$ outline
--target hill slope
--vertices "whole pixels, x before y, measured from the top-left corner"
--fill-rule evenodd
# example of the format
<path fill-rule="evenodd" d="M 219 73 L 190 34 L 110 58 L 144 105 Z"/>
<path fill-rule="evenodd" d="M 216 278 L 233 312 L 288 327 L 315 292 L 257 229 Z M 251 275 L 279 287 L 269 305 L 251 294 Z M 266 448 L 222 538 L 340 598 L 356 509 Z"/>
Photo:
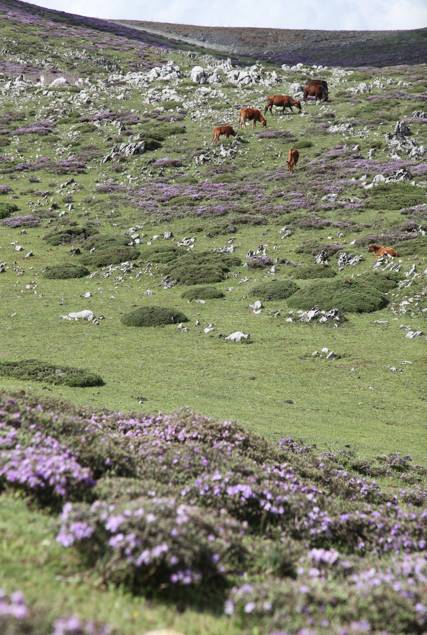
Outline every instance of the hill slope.
<path fill-rule="evenodd" d="M 186 43 L 237 56 L 250 57 L 279 64 L 294 64 L 298 63 L 349 66 L 379 66 L 422 63 L 427 61 L 427 29 L 392 31 L 342 31 L 245 28 L 205 27 L 144 21 L 120 21 L 120 23 L 144 30 L 144 32 L 170 37 Z"/>

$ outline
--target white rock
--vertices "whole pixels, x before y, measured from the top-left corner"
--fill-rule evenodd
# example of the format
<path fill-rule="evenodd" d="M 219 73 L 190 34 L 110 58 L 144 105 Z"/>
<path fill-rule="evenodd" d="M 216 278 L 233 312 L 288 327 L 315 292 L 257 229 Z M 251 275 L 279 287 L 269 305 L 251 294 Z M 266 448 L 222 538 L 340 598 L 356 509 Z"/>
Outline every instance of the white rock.
<path fill-rule="evenodd" d="M 59 77 L 55 79 L 50 83 L 50 87 L 55 87 L 67 85 L 68 83 L 67 79 L 64 77 Z"/>
<path fill-rule="evenodd" d="M 253 312 L 253 313 L 257 314 L 261 313 L 263 306 L 261 301 L 259 299 L 252 304 L 249 305 L 249 308 L 251 308 Z"/>
<path fill-rule="evenodd" d="M 239 343 L 248 342 L 250 338 L 250 334 L 246 334 L 240 331 L 237 331 L 232 333 L 226 337 L 225 338 L 226 341 L 236 342 Z"/>
<path fill-rule="evenodd" d="M 83 311 L 75 312 L 71 312 L 66 315 L 61 316 L 63 320 L 73 321 L 84 320 L 88 321 L 92 321 L 95 317 L 93 312 L 89 310 L 81 310 Z"/>

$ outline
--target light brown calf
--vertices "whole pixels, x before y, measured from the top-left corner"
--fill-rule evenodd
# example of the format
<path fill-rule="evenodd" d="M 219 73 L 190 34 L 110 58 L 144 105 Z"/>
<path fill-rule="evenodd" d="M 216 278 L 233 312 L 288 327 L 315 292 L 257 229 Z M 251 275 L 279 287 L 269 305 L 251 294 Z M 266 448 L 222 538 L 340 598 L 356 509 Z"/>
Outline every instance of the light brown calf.
<path fill-rule="evenodd" d="M 287 163 L 289 172 L 292 174 L 298 162 L 299 158 L 299 152 L 298 150 L 294 148 L 290 148 L 288 152 L 288 158 Z"/>
<path fill-rule="evenodd" d="M 235 137 L 237 133 L 234 130 L 232 126 L 228 125 L 221 125 L 223 126 L 218 126 L 213 128 L 212 135 L 212 142 L 214 143 L 218 143 L 220 138 L 220 136 L 224 135 L 227 139 L 231 136 Z"/>

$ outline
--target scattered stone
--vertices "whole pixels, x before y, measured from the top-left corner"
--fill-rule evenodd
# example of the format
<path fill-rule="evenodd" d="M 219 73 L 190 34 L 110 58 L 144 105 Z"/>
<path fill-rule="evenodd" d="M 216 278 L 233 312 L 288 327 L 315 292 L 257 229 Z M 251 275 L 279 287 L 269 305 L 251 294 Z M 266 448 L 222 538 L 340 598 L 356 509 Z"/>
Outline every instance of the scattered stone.
<path fill-rule="evenodd" d="M 71 312 L 66 315 L 61 316 L 62 320 L 75 321 L 82 320 L 89 321 L 93 321 L 95 317 L 94 313 L 91 311 L 86 309 L 78 312 Z"/>
<path fill-rule="evenodd" d="M 413 330 L 409 330 L 405 335 L 406 338 L 409 339 L 414 339 L 423 335 L 423 331 L 422 330 L 418 330 L 414 331 Z"/>
<path fill-rule="evenodd" d="M 343 270 L 347 266 L 354 266 L 358 264 L 365 259 L 360 255 L 353 255 L 346 252 L 341 252 L 338 258 L 338 269 Z"/>
<path fill-rule="evenodd" d="M 210 323 L 203 330 L 205 334 L 208 334 L 214 331 L 215 329 L 214 325 Z"/>
<path fill-rule="evenodd" d="M 228 341 L 238 343 L 248 343 L 250 339 L 250 334 L 247 334 L 240 331 L 236 331 L 225 337 L 225 340 Z"/>
<path fill-rule="evenodd" d="M 251 308 L 253 313 L 256 314 L 260 314 L 262 310 L 263 306 L 261 301 L 259 300 L 258 300 L 254 302 L 255 303 L 249 305 L 249 308 Z"/>

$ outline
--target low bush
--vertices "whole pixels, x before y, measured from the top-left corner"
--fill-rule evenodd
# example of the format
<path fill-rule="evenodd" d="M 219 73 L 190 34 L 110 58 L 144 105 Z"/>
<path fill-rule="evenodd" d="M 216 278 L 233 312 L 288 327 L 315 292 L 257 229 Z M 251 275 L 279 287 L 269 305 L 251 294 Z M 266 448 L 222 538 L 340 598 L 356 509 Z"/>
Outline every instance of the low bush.
<path fill-rule="evenodd" d="M 204 287 L 197 287 L 190 289 L 186 291 L 182 294 L 182 298 L 189 300 L 202 299 L 215 299 L 224 297 L 224 293 L 215 287 L 206 286 Z"/>
<path fill-rule="evenodd" d="M 0 362 L 0 375 L 14 378 L 22 380 L 37 381 L 58 385 L 64 385 L 72 387 L 84 387 L 103 386 L 104 382 L 100 376 L 87 370 L 70 367 L 53 365 L 36 360 L 23 360 L 14 362 Z"/>
<path fill-rule="evenodd" d="M 331 278 L 336 276 L 336 272 L 331 268 L 326 266 L 318 265 L 306 265 L 308 266 L 299 267 L 295 269 L 295 279 L 304 279 L 327 278 Z"/>
<path fill-rule="evenodd" d="M 376 311 L 384 307 L 388 304 L 388 300 L 384 294 L 373 285 L 355 280 L 351 280 L 345 281 L 339 280 L 337 281 L 313 283 L 297 291 L 289 300 L 289 305 L 298 309 L 310 309 L 316 306 L 324 310 L 336 308 L 344 312 L 356 313 L 371 312 Z"/>
<path fill-rule="evenodd" d="M 52 279 L 62 279 L 81 278 L 86 276 L 90 274 L 90 271 L 85 267 L 81 265 L 75 264 L 62 264 L 64 265 L 49 266 L 44 270 L 43 274 L 45 278 Z"/>
<path fill-rule="evenodd" d="M 0 202 L 0 219 L 6 218 L 12 214 L 13 213 L 18 211 L 20 209 L 17 205 L 12 203 Z"/>
<path fill-rule="evenodd" d="M 72 226 L 65 229 L 55 230 L 45 235 L 44 239 L 49 245 L 56 246 L 71 243 L 78 240 L 83 240 L 95 233 L 97 233 L 97 229 L 90 227 L 84 227 Z"/>
<path fill-rule="evenodd" d="M 82 246 L 85 250 L 89 250 L 94 249 L 99 250 L 112 248 L 126 246 L 128 241 L 123 237 L 111 236 L 103 234 L 96 234 L 91 236 L 84 240 Z"/>
<path fill-rule="evenodd" d="M 124 315 L 121 320 L 126 326 L 145 327 L 157 326 L 171 324 L 175 324 L 188 321 L 188 318 L 182 313 L 176 310 L 158 306 L 147 306 L 138 308 Z"/>
<path fill-rule="evenodd" d="M 241 543 L 241 524 L 224 513 L 216 514 L 194 506 L 189 506 L 172 498 L 140 498 L 129 502 L 119 502 L 113 505 L 99 501 L 91 506 L 83 504 L 65 504 L 62 516 L 58 540 L 64 547 L 75 546 L 89 564 L 98 566 L 106 580 L 119 584 L 124 584 L 135 592 L 173 594 L 175 599 L 178 592 L 191 598 L 196 587 L 220 594 L 225 590 L 228 572 L 236 569 L 243 560 L 245 551 Z"/>
<path fill-rule="evenodd" d="M 233 266 L 238 266 L 242 263 L 239 258 L 228 254 L 223 254 L 212 252 L 190 252 L 172 261 L 167 269 L 168 276 L 169 275 L 180 284 L 192 285 L 213 283 L 223 281 Z"/>
<path fill-rule="evenodd" d="M 379 292 L 385 293 L 389 291 L 397 286 L 402 277 L 399 273 L 387 272 L 369 272 L 359 276 L 355 279 L 357 283 L 375 287 Z"/>
<path fill-rule="evenodd" d="M 300 140 L 293 144 L 293 147 L 297 149 L 311 148 L 313 146 L 313 142 L 312 142 L 308 140 Z"/>
<path fill-rule="evenodd" d="M 276 281 L 270 282 L 258 285 L 252 288 L 250 292 L 250 295 L 264 301 L 279 300 L 286 299 L 296 292 L 299 288 L 297 284 L 291 280 L 278 280 Z"/>
<path fill-rule="evenodd" d="M 398 253 L 402 257 L 412 255 L 420 257 L 427 257 L 427 236 L 421 236 L 413 240 L 400 243 L 396 244 L 395 248 Z"/>
<path fill-rule="evenodd" d="M 141 253 L 141 259 L 147 261 L 158 263 L 163 263 L 165 264 L 171 262 L 181 255 L 186 253 L 185 249 L 173 246 L 174 245 L 152 245 L 144 248 Z"/>
<path fill-rule="evenodd" d="M 137 259 L 140 255 L 139 250 L 133 247 L 119 246 L 113 246 L 97 250 L 89 254 L 82 257 L 82 262 L 86 265 L 100 267 L 119 264 L 123 262 Z"/>

